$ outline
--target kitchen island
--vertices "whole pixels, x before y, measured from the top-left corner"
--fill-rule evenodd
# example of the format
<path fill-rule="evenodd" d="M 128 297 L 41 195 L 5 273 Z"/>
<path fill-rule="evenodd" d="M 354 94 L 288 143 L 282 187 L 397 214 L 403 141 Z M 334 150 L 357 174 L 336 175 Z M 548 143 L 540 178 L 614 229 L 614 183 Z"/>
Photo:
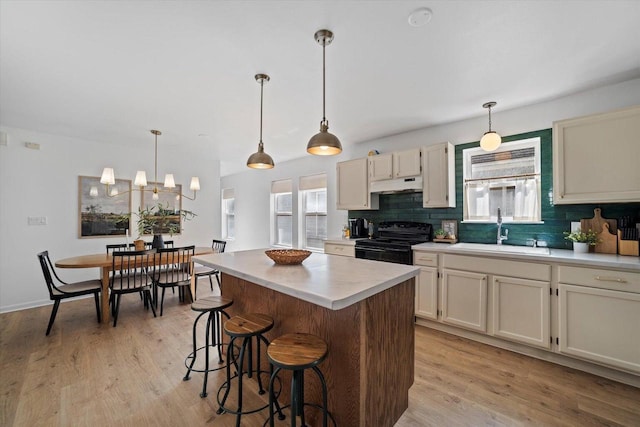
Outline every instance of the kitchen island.
<path fill-rule="evenodd" d="M 222 278 L 222 295 L 233 298 L 234 303 L 228 310 L 230 315 L 251 312 L 268 314 L 274 318 L 274 328 L 266 334 L 269 341 L 285 333 L 300 332 L 311 333 L 321 337 L 330 345 L 327 359 L 319 366 L 326 378 L 329 397 L 329 408 L 339 426 L 393 426 L 408 406 L 408 391 L 414 379 L 414 277 L 420 272 L 418 267 L 314 253 L 299 266 L 277 265 L 264 254 L 264 249 L 199 256 L 194 258 L 195 262 L 220 270 Z M 308 375 L 305 387 L 305 401 L 321 403 L 319 384 L 313 375 Z M 281 400 L 289 402 L 289 376 L 284 373 Z"/>

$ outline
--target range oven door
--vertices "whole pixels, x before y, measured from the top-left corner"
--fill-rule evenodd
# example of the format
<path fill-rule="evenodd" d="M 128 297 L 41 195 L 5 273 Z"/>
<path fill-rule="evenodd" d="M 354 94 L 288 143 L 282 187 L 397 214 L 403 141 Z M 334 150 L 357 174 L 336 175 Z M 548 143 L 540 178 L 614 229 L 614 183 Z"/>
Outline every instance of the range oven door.
<path fill-rule="evenodd" d="M 412 250 L 410 249 L 385 248 L 373 247 L 363 247 L 356 244 L 355 249 L 355 254 L 356 258 L 366 259 L 380 261 L 404 264 L 411 265 L 413 261 L 412 258 Z"/>

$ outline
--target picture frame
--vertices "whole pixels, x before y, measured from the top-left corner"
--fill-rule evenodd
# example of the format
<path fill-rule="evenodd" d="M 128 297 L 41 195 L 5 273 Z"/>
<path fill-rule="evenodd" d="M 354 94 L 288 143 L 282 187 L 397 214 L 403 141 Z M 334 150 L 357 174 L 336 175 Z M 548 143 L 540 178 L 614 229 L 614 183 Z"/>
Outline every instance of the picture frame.
<path fill-rule="evenodd" d="M 78 176 L 78 238 L 117 237 L 127 236 L 127 232 L 131 227 L 131 188 L 132 180 L 117 179 L 115 184 L 109 187 L 109 193 L 118 195 L 112 196 L 107 194 L 107 187 L 100 183 L 100 178 L 92 176 Z"/>
<path fill-rule="evenodd" d="M 141 235 L 169 234 L 172 235 L 177 235 L 181 234 L 182 226 L 182 217 L 181 213 L 182 209 L 182 185 L 178 184 L 170 191 L 164 189 L 163 183 L 157 182 L 149 182 L 147 186 L 148 189 L 158 188 L 158 199 L 153 201 L 153 195 L 151 191 L 143 191 L 141 195 L 140 204 L 140 211 L 144 217 L 146 211 L 152 213 L 146 217 L 152 225 Z"/>
<path fill-rule="evenodd" d="M 446 237 L 454 236 L 452 238 L 457 240 L 457 221 L 455 220 L 442 220 L 441 227 L 445 232 Z"/>

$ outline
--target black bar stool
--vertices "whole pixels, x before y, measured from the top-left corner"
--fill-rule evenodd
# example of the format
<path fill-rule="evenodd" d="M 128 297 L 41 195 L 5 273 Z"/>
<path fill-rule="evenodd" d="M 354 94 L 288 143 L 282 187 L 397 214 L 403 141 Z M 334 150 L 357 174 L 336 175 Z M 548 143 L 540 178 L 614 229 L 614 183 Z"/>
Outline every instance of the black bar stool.
<path fill-rule="evenodd" d="M 223 365 L 222 350 L 224 344 L 222 340 L 222 329 L 221 324 L 223 315 L 228 319 L 231 317 L 223 310 L 234 304 L 232 299 L 220 296 L 211 296 L 194 301 L 191 305 L 192 310 L 200 313 L 196 318 L 193 325 L 193 352 L 189 354 L 185 360 L 185 365 L 187 368 L 187 372 L 183 379 L 185 381 L 189 380 L 191 371 L 204 373 L 203 389 L 200 395 L 201 399 L 207 396 L 207 388 L 208 373 L 225 368 L 229 363 L 229 357 L 225 366 L 219 366 L 214 368 L 210 368 L 209 352 L 211 347 L 217 347 L 219 365 Z M 205 346 L 197 347 L 196 329 L 199 319 L 206 314 L 208 315 L 205 331 Z M 198 369 L 194 368 L 197 356 L 203 349 L 205 353 L 205 365 L 204 369 Z"/>
<path fill-rule="evenodd" d="M 301 426 L 306 426 L 304 410 L 304 406 L 313 406 L 323 411 L 323 427 L 327 427 L 328 416 L 332 421 L 334 426 L 336 426 L 335 420 L 327 409 L 327 387 L 323 374 L 317 366 L 326 358 L 328 351 L 327 343 L 319 337 L 311 334 L 301 333 L 292 333 L 280 336 L 271 342 L 267 349 L 267 355 L 272 367 L 276 367 L 271 374 L 269 389 L 272 390 L 273 383 L 281 369 L 292 371 L 291 395 L 291 403 L 278 409 L 280 419 L 284 419 L 281 410 L 291 406 L 291 427 L 295 427 L 296 417 L 301 416 Z M 309 368 L 313 369 L 319 378 L 322 388 L 322 406 L 312 403 L 304 403 L 304 371 Z M 274 427 L 274 405 L 278 406 L 277 401 L 277 396 L 270 392 L 269 399 L 269 425 Z"/>
<path fill-rule="evenodd" d="M 242 379 L 245 374 L 251 379 L 255 373 L 260 396 L 265 393 L 260 374 L 271 374 L 272 366 L 268 372 L 260 369 L 261 361 L 261 342 L 269 347 L 269 341 L 262 335 L 273 328 L 274 322 L 270 316 L 263 314 L 251 314 L 236 315 L 224 323 L 224 332 L 231 337 L 227 347 L 227 360 L 233 362 L 226 365 L 226 380 L 218 391 L 217 399 L 219 406 L 216 414 L 228 413 L 237 415 L 236 426 L 240 427 L 240 421 L 243 414 L 255 413 L 267 408 L 268 404 L 252 409 L 243 409 L 243 383 Z M 237 380 L 238 393 L 236 410 L 231 409 L 225 405 L 231 389 L 231 384 Z M 234 342 L 238 339 L 242 340 L 237 358 L 232 358 L 233 349 L 238 345 Z M 253 368 L 253 348 L 252 341 L 254 337 L 257 344 L 256 365 Z M 231 363 L 235 365 L 236 373 L 231 375 Z M 246 361 L 247 367 L 245 371 L 245 354 L 248 350 L 249 355 Z M 224 394 L 221 400 L 220 395 L 224 389 Z"/>

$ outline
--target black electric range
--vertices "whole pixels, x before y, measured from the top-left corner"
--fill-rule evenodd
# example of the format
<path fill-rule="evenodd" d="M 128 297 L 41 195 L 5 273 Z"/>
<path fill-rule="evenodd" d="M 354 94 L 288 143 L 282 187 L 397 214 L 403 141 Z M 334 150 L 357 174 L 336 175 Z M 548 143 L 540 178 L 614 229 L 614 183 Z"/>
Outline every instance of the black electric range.
<path fill-rule="evenodd" d="M 375 237 L 370 239 L 357 240 L 355 244 L 355 253 L 357 258 L 405 264 L 412 265 L 413 259 L 411 246 L 417 244 L 431 241 L 433 236 L 432 224 L 406 221 L 385 221 L 378 224 Z"/>

